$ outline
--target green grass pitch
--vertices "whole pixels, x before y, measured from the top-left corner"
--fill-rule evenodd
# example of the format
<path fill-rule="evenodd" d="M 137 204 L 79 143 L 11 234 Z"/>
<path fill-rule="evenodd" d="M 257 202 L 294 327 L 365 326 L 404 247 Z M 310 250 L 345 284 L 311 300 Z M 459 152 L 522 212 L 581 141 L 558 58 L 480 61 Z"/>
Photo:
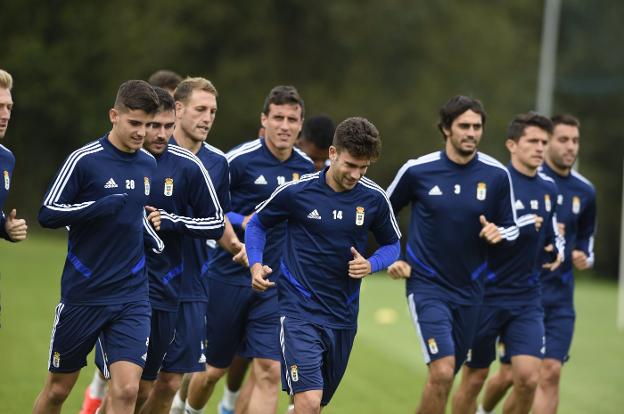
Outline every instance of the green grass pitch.
<path fill-rule="evenodd" d="M 48 235 L 33 235 L 24 243 L 13 245 L 4 242 L 0 248 L 0 324 L 0 413 L 27 413 L 43 383 L 47 370 L 47 356 L 54 310 L 59 298 L 61 272 L 65 255 L 64 239 Z M 404 285 L 380 274 L 366 279 L 363 285 L 358 333 L 348 370 L 338 391 L 325 413 L 412 413 L 419 400 L 426 372 L 417 338 L 410 319 L 404 294 Z M 620 413 L 624 404 L 624 333 L 616 330 L 616 284 L 583 277 L 578 283 L 576 298 L 577 324 L 570 362 L 564 369 L 559 413 Z M 92 357 L 65 405 L 63 412 L 78 413 L 83 391 L 93 374 Z M 206 411 L 215 414 L 222 387 L 219 383 L 216 394 Z M 278 412 L 283 414 L 287 401 L 282 395 Z"/>

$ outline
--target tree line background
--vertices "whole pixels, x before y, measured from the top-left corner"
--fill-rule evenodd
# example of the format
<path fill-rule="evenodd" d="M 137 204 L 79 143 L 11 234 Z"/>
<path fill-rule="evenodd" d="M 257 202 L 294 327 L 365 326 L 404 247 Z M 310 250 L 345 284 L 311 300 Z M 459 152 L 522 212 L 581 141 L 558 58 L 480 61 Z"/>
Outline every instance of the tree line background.
<path fill-rule="evenodd" d="M 439 107 L 452 95 L 463 94 L 481 98 L 489 114 L 481 149 L 506 164 L 509 156 L 504 146 L 506 125 L 515 114 L 534 109 L 542 23 L 543 1 L 364 0 L 222 0 L 134 1 L 110 0 L 105 2 L 6 0 L 0 12 L 0 67 L 13 73 L 15 109 L 3 144 L 12 149 L 17 159 L 12 191 L 5 207 L 18 207 L 18 215 L 28 218 L 31 229 L 37 230 L 36 215 L 49 181 L 67 155 L 77 147 L 104 134 L 110 127 L 107 113 L 120 83 L 127 79 L 146 78 L 155 70 L 166 68 L 185 75 L 208 77 L 220 91 L 218 116 L 208 141 L 225 151 L 256 136 L 262 102 L 270 88 L 278 84 L 295 84 L 305 100 L 307 116 L 325 112 L 338 121 L 353 115 L 367 116 L 380 130 L 384 146 L 381 160 L 370 169 L 369 176 L 386 188 L 404 161 L 440 149 L 444 143 L 435 126 Z M 570 112 L 582 121 L 580 172 L 596 184 L 599 216 L 596 250 L 598 272 L 613 277 L 617 274 L 624 144 L 620 121 L 624 100 L 624 32 L 621 25 L 624 3 L 613 0 L 563 0 L 561 16 L 554 112 Z"/>

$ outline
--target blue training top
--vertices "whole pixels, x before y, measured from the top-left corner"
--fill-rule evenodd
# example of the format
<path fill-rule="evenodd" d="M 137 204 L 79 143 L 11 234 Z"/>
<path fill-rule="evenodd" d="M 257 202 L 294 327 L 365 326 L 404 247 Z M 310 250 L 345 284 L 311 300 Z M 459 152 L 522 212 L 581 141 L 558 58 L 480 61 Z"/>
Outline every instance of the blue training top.
<path fill-rule="evenodd" d="M 5 227 L 6 217 L 4 211 L 4 205 L 10 189 L 15 163 L 15 157 L 9 149 L 0 144 L 0 170 L 2 173 L 2 182 L 0 185 L 0 236 L 10 241 L 11 240 L 6 232 Z"/>
<path fill-rule="evenodd" d="M 151 190 L 151 179 L 156 167 L 156 161 L 153 156 L 143 149 L 133 153 L 122 152 L 111 144 L 107 135 L 86 145 L 70 154 L 55 177 L 46 194 L 38 216 L 41 226 L 51 228 L 69 226 L 68 251 L 61 282 L 61 301 L 67 304 L 90 305 L 121 304 L 148 299 L 148 283 L 144 251 L 144 230 L 159 251 L 165 247 L 145 218 L 145 207 Z"/>
<path fill-rule="evenodd" d="M 366 249 L 369 229 L 382 247 L 398 243 L 400 232 L 386 193 L 376 184 L 364 176 L 351 191 L 336 192 L 326 183 L 326 170 L 303 176 L 299 182 L 294 181 L 281 186 L 264 202 L 258 206 L 256 216 L 262 227 L 270 228 L 287 223 L 284 250 L 279 263 L 282 275 L 277 287 L 280 314 L 335 328 L 351 328 L 357 325 L 361 279 L 350 278 L 348 274 L 348 262 L 353 260 L 352 247 L 362 254 Z M 398 256 L 398 247 L 390 262 Z M 262 264 L 268 264 L 265 258 Z"/>
<path fill-rule="evenodd" d="M 518 236 L 518 229 L 515 222 L 514 199 L 509 174 L 505 167 L 493 158 L 480 152 L 466 164 L 460 165 L 450 160 L 444 151 L 438 151 L 407 162 L 402 166 L 388 189 L 388 193 L 396 214 L 408 203 L 412 204 L 406 259 L 412 267 L 412 275 L 406 282 L 407 291 L 439 298 L 460 304 L 481 304 L 483 293 L 483 278 L 487 265 L 488 243 L 479 236 L 481 230 L 480 215 L 484 215 L 487 220 L 499 226 L 504 244 L 512 243 Z"/>
<path fill-rule="evenodd" d="M 189 151 L 176 145 L 168 145 L 166 150 L 161 155 L 156 155 L 157 167 L 152 180 L 152 189 L 148 204 L 159 209 L 161 213 L 161 227 L 159 233 L 165 244 L 165 248 L 162 254 L 156 254 L 148 250 L 147 254 L 150 294 L 150 300 L 154 309 L 169 311 L 177 311 L 181 276 L 184 270 L 184 263 L 182 259 L 182 240 L 184 236 L 203 240 L 211 238 L 218 239 L 222 236 L 224 228 L 224 217 L 216 192 L 209 175 L 199 159 Z M 190 209 L 192 214 L 186 217 Z"/>
<path fill-rule="evenodd" d="M 511 176 L 515 200 L 515 209 L 518 216 L 517 222 L 520 232 L 517 242 L 511 249 L 498 246 L 491 246 L 488 261 L 489 270 L 486 275 L 484 305 L 513 306 L 528 304 L 541 305 L 541 292 L 539 278 L 543 263 L 542 259 L 552 263 L 558 253 L 564 253 L 565 240 L 559 234 L 557 228 L 556 201 L 558 192 L 555 182 L 541 172 L 532 177 L 523 175 L 510 164 L 507 167 Z M 542 254 L 545 246 L 551 244 L 555 250 L 546 257 Z M 536 228 L 536 215 L 543 219 L 542 227 Z"/>
<path fill-rule="evenodd" d="M 215 241 L 208 238 L 183 237 L 182 247 L 184 266 L 181 283 L 179 298 L 180 302 L 206 302 L 208 298 L 207 271 Z M 208 172 L 216 192 L 216 196 L 224 212 L 228 211 L 230 207 L 229 182 L 229 170 L 226 158 L 222 151 L 204 142 L 196 155 Z M 194 212 L 192 205 L 187 205 L 183 215 L 193 216 Z M 172 137 L 168 145 L 178 145 Z"/>
<path fill-rule="evenodd" d="M 596 201 L 595 190 L 591 182 L 574 170 L 567 176 L 560 176 L 545 163 L 541 168 L 543 173 L 552 178 L 557 185 L 559 192 L 557 199 L 557 220 L 565 226 L 564 235 L 566 243 L 565 260 L 560 267 L 553 272 L 545 270 L 541 273 L 542 289 L 542 302 L 544 306 L 573 306 L 573 292 L 574 288 L 572 250 L 582 250 L 588 257 L 589 263 L 593 266 L 594 258 L 593 246 L 594 242 L 594 235 L 596 224 Z"/>
<path fill-rule="evenodd" d="M 239 145 L 226 154 L 230 169 L 231 211 L 245 215 L 251 214 L 257 205 L 268 198 L 275 189 L 280 185 L 293 180 L 297 180 L 303 175 L 314 171 L 314 165 L 310 158 L 294 146 L 291 156 L 286 161 L 281 161 L 274 156 L 267 147 L 263 137 L 255 140 Z M 232 262 L 231 254 L 219 247 L 215 251 L 214 261 L 209 265 L 209 277 L 233 285 L 249 287 L 251 282 L 249 269 Z M 275 269 L 270 280 L 276 280 L 279 273 L 279 260 L 283 251 L 283 241 L 285 233 L 285 222 L 269 231 L 265 251 L 265 263 Z M 239 238 L 243 241 L 244 235 L 242 230 L 238 227 L 236 231 Z"/>

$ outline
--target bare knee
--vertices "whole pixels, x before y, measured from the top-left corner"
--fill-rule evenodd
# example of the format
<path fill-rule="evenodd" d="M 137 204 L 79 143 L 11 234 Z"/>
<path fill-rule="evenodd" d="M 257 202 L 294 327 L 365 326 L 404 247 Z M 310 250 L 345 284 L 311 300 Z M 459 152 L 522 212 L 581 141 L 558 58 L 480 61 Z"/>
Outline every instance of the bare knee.
<path fill-rule="evenodd" d="M 467 367 L 462 368 L 467 369 L 466 374 L 462 378 L 462 387 L 465 387 L 465 390 L 472 395 L 478 395 L 484 384 L 486 380 L 488 374 L 489 368 L 475 369 L 471 369 Z"/>
<path fill-rule="evenodd" d="M 111 394 L 111 398 L 121 401 L 125 403 L 133 403 L 137 398 L 139 390 L 139 384 L 134 382 L 128 382 L 120 384 L 111 384 L 109 389 Z"/>
<path fill-rule="evenodd" d="M 45 392 L 45 395 L 48 402 L 53 405 L 62 405 L 67 398 L 71 391 L 71 387 L 64 383 L 58 382 L 53 382 L 49 384 Z"/>
<path fill-rule="evenodd" d="M 454 370 L 454 359 L 450 358 L 445 358 L 432 362 L 430 365 L 428 382 L 433 386 L 437 388 L 450 388 L 453 382 L 455 373 Z"/>
<path fill-rule="evenodd" d="M 541 385 L 547 387 L 556 387 L 559 385 L 561 373 L 561 363 L 558 361 L 553 361 L 545 360 L 541 368 L 539 380 Z"/>
<path fill-rule="evenodd" d="M 180 389 L 182 382 L 182 374 L 171 374 L 160 372 L 157 379 L 154 385 L 154 392 L 163 395 L 173 395 Z"/>
<path fill-rule="evenodd" d="M 320 413 L 321 406 L 322 392 L 307 391 L 295 395 L 295 413 L 316 414 Z"/>
<path fill-rule="evenodd" d="M 280 380 L 280 363 L 276 361 L 267 359 L 258 359 L 254 361 L 254 373 L 258 382 L 273 385 L 278 384 Z"/>
<path fill-rule="evenodd" d="M 200 378 L 201 382 L 204 386 L 214 385 L 227 373 L 227 369 L 208 366 L 206 371 L 199 373 L 195 373 L 194 376 L 198 376 Z"/>

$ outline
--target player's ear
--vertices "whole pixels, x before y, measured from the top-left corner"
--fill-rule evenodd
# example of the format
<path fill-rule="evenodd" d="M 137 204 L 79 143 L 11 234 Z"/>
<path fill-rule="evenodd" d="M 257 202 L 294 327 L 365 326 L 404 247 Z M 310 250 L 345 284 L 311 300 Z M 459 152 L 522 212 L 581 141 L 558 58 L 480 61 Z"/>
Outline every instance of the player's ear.
<path fill-rule="evenodd" d="M 331 162 L 335 162 L 338 156 L 338 152 L 336 147 L 332 145 L 329 148 L 329 158 Z"/>
<path fill-rule="evenodd" d="M 261 113 L 260 116 L 260 122 L 262 126 L 262 127 L 266 129 L 266 126 L 268 119 L 267 115 L 263 113 Z"/>
<path fill-rule="evenodd" d="M 111 108 L 109 111 L 109 119 L 111 123 L 115 124 L 118 122 L 119 116 L 119 112 L 115 108 Z"/>
<path fill-rule="evenodd" d="M 176 117 L 178 120 L 180 116 L 181 117 L 184 107 L 183 103 L 180 101 L 176 101 L 175 104 L 175 111 Z"/>
<path fill-rule="evenodd" d="M 512 139 L 507 138 L 506 143 L 505 142 L 506 147 L 510 153 L 513 153 L 515 150 L 517 143 L 517 142 Z"/>

